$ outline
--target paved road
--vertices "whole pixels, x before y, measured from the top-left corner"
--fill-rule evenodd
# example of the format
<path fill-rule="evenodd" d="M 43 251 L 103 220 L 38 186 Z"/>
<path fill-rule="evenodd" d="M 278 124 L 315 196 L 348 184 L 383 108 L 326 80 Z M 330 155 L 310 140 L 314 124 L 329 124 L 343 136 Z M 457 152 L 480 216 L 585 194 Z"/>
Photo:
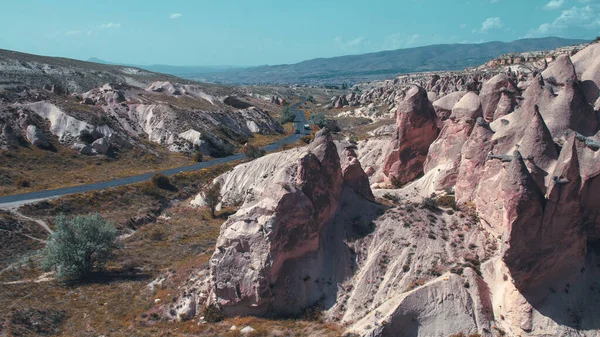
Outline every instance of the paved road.
<path fill-rule="evenodd" d="M 142 182 L 148 180 L 156 173 L 162 173 L 169 176 L 184 172 L 194 171 L 242 159 L 246 156 L 242 154 L 236 154 L 227 157 L 219 158 L 186 166 L 155 172 L 113 180 L 84 185 L 47 190 L 15 195 L 0 197 L 0 209 L 8 209 L 34 202 L 66 195 L 94 191 L 136 183 Z M 263 147 L 265 151 L 270 152 L 281 148 L 282 144 L 292 144 L 298 141 L 302 135 L 309 134 L 310 130 L 304 130 L 304 125 L 309 124 L 305 117 L 305 113 L 297 108 L 307 101 L 304 97 L 301 102 L 295 104 L 290 107 L 296 114 L 296 121 L 294 125 L 296 129 L 296 133 L 283 139 Z"/>

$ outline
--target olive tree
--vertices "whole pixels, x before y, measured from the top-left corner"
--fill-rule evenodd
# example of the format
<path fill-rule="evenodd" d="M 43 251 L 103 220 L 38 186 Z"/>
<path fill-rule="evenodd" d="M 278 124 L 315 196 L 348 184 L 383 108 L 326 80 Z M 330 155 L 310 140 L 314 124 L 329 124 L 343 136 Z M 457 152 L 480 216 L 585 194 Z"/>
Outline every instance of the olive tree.
<path fill-rule="evenodd" d="M 58 279 L 66 280 L 79 280 L 87 278 L 94 270 L 101 269 L 104 265 L 113 255 L 114 249 L 118 248 L 117 237 L 117 231 L 111 223 L 97 214 L 91 214 L 72 218 L 68 218 L 64 216 L 58 216 L 55 220 L 56 230 L 51 236 L 46 248 L 43 252 L 43 267 L 47 270 L 56 270 Z"/>

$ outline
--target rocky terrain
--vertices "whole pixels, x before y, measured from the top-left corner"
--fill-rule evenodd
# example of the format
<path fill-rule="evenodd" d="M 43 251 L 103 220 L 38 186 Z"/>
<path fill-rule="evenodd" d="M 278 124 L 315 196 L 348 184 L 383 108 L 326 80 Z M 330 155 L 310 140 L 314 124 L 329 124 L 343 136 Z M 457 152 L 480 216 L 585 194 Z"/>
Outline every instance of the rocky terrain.
<path fill-rule="evenodd" d="M 276 112 L 277 107 L 269 102 L 260 101 L 230 89 L 189 83 L 170 76 L 152 73 L 134 68 L 104 65 L 63 59 L 42 58 L 30 55 L 4 51 L 0 56 L 0 63 L 3 98 L 0 106 L 2 111 L 3 147 L 25 140 L 38 147 L 49 147 L 44 131 L 57 138 L 61 144 L 65 144 L 84 154 L 106 154 L 111 147 L 120 148 L 137 145 L 134 137 L 163 145 L 172 151 L 199 151 L 204 154 L 215 156 L 231 153 L 234 147 L 244 143 L 256 133 L 265 134 L 282 133 L 283 129 L 268 114 Z"/>
<path fill-rule="evenodd" d="M 327 129 L 319 131 L 307 149 L 294 149 L 267 156 L 240 166 L 214 180 L 222 184 L 223 206 L 242 205 L 223 225 L 208 267 L 181 285 L 185 296 L 161 310 L 172 319 L 189 320 L 202 315 L 202 310 L 222 312 L 225 316 L 250 315 L 269 317 L 293 317 L 309 310 L 321 310 L 328 321 L 342 323 L 347 333 L 362 336 L 447 336 L 455 334 L 490 336 L 599 336 L 598 234 L 600 226 L 597 200 L 600 165 L 599 86 L 600 42 L 576 52 L 568 52 L 528 73 L 509 69 L 483 75 L 471 73 L 431 77 L 425 82 L 421 81 L 391 90 L 400 80 L 390 81 L 372 91 L 377 100 L 392 104 L 396 122 L 391 135 L 370 137 L 357 143 L 335 140 Z M 373 103 L 365 93 L 342 98 L 359 109 Z M 193 203 L 203 205 L 202 195 Z"/>
<path fill-rule="evenodd" d="M 167 75 L 152 73 L 141 69 L 38 56 L 0 50 L 0 155 L 6 164 L 0 167 L 0 194 L 63 186 L 75 176 L 81 176 L 81 182 L 113 179 L 118 176 L 154 171 L 189 163 L 200 154 L 205 158 L 228 156 L 247 143 L 262 145 L 284 138 L 288 134 L 275 118 L 280 114 L 286 97 L 294 97 L 294 92 L 284 91 L 291 96 L 282 96 L 281 91 L 268 88 L 237 88 L 196 83 Z M 72 178 L 51 181 L 38 174 L 42 166 L 46 168 L 59 166 L 58 174 L 65 173 L 64 167 L 71 167 Z M 109 163 L 114 174 L 101 173 L 93 166 Z M 81 167 L 81 174 L 74 172 Z"/>

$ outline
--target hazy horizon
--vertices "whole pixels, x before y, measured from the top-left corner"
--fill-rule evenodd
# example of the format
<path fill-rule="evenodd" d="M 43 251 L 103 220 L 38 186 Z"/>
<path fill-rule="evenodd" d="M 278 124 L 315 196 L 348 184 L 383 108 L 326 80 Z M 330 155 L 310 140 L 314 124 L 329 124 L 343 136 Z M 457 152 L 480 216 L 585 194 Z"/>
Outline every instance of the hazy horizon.
<path fill-rule="evenodd" d="M 284 3 L 268 0 L 249 2 L 238 0 L 220 1 L 183 1 L 176 3 L 151 3 L 135 0 L 124 2 L 61 1 L 57 3 L 28 0 L 4 4 L 4 9 L 0 14 L 0 48 L 35 54 L 87 60 L 97 58 L 108 62 L 124 64 L 186 66 L 245 66 L 290 64 L 316 58 L 324 58 L 447 43 L 480 43 L 492 41 L 508 42 L 524 38 L 555 36 L 566 38 L 593 39 L 600 34 L 600 0 L 533 0 L 525 3 L 515 0 L 479 0 L 465 1 L 460 4 L 439 0 L 429 0 L 425 6 L 423 0 L 381 0 L 367 5 L 357 0 L 343 2 L 314 0 Z"/>

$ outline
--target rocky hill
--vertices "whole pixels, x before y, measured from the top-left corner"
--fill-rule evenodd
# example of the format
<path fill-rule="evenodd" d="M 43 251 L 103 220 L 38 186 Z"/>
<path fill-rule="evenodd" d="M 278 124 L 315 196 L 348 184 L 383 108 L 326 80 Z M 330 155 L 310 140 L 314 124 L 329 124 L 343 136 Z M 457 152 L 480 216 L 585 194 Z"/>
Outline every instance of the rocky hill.
<path fill-rule="evenodd" d="M 63 167 L 82 168 L 82 176 L 89 177 L 89 182 L 99 179 L 109 180 L 123 174 L 130 175 L 192 163 L 191 157 L 199 153 L 205 157 L 220 157 L 234 153 L 239 147 L 258 138 L 263 142 L 274 141 L 285 137 L 284 129 L 274 118 L 282 109 L 277 90 L 266 88 L 237 88 L 198 83 L 130 67 L 97 64 L 66 59 L 45 57 L 0 50 L 0 152 L 6 165 L 0 168 L 0 194 L 17 189 L 56 187 L 65 185 L 38 173 L 45 168 L 59 166 L 58 176 L 74 174 Z M 109 175 L 95 173 L 108 171 L 97 166 L 104 162 L 114 166 Z"/>
<path fill-rule="evenodd" d="M 216 179 L 223 185 L 224 203 L 242 203 L 241 209 L 223 224 L 208 270 L 203 270 L 182 285 L 183 296 L 177 303 L 163 305 L 163 313 L 172 319 L 188 320 L 201 314 L 201 307 L 227 315 L 290 316 L 318 310 L 330 321 L 342 323 L 347 333 L 362 336 L 462 336 L 472 334 L 484 336 L 588 336 L 600 333 L 598 314 L 598 245 L 600 221 L 597 197 L 600 178 L 600 128 L 599 124 L 600 43 L 595 43 L 572 55 L 564 53 L 542 69 L 526 73 L 514 71 L 470 79 L 458 95 L 429 91 L 441 77 L 427 88 L 414 84 L 393 92 L 396 122 L 391 136 L 375 137 L 355 143 L 334 141 L 328 129 L 320 130 L 307 150 L 295 149 L 267 156 L 239 167 Z M 463 79 L 453 77 L 452 84 Z M 201 196 L 194 203 L 202 205 Z"/>
<path fill-rule="evenodd" d="M 278 112 L 279 108 L 268 101 L 258 100 L 234 88 L 197 84 L 166 75 L 154 73 L 135 68 L 98 64 L 58 58 L 50 58 L 6 51 L 1 51 L 0 58 L 2 100 L 0 104 L 3 134 L 1 147 L 16 145 L 20 139 L 39 145 L 48 145 L 44 131 L 57 138 L 60 144 L 68 145 L 86 154 L 106 153 L 111 146 L 120 147 L 136 146 L 135 137 L 166 146 L 171 151 L 199 151 L 207 155 L 216 156 L 231 153 L 234 147 L 245 143 L 256 133 L 267 134 L 282 133 L 283 129 L 268 114 Z M 96 141 L 106 145 L 94 146 Z"/>
<path fill-rule="evenodd" d="M 560 47 L 581 44 L 589 41 L 555 38 L 540 38 L 519 40 L 507 43 L 501 42 L 491 42 L 479 44 L 445 44 L 378 52 L 374 53 L 308 60 L 296 64 L 269 66 L 263 66 L 241 69 L 235 69 L 224 72 L 205 74 L 187 74 L 185 78 L 218 83 L 251 84 L 340 84 L 344 82 L 352 83 L 385 79 L 401 74 L 432 71 L 464 70 L 466 68 L 480 65 L 504 54 L 549 50 Z"/>

